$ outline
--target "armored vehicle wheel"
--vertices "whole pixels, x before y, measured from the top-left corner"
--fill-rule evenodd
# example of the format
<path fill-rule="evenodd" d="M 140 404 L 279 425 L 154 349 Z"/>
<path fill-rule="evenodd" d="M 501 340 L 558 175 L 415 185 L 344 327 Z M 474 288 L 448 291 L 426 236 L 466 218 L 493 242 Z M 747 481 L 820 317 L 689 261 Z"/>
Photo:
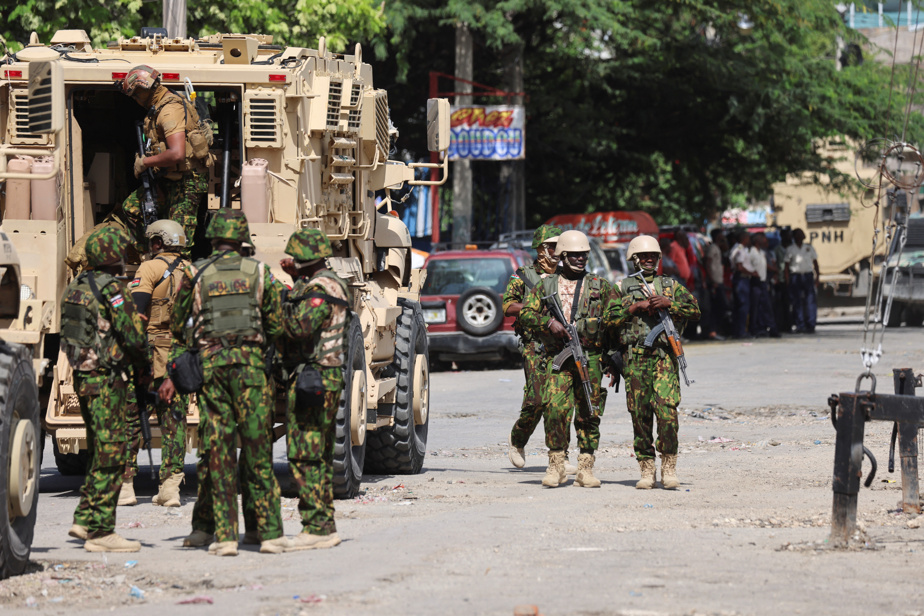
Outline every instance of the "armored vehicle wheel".
<path fill-rule="evenodd" d="M 56 466 L 60 474 L 66 476 L 74 476 L 85 475 L 88 464 L 88 452 L 83 450 L 76 454 L 60 452 L 57 442 L 52 436 L 53 449 Z"/>
<path fill-rule="evenodd" d="M 399 299 L 403 310 L 397 321 L 396 352 L 392 367 L 397 377 L 396 400 L 394 407 L 394 425 L 389 428 L 383 428 L 367 434 L 367 471 L 383 474 L 418 474 L 422 469 L 426 451 L 429 420 L 429 372 L 428 345 L 425 325 L 419 304 Z"/>
<path fill-rule="evenodd" d="M 34 530 L 39 492 L 39 436 L 41 432 L 38 393 L 33 370 L 31 354 L 25 346 L 0 342 L 0 579 L 21 573 L 28 562 Z"/>
<path fill-rule="evenodd" d="M 333 478 L 333 490 L 336 498 L 353 498 L 357 493 L 361 485 L 366 449 L 367 394 L 366 381 L 364 343 L 359 318 L 353 314 L 347 334 L 347 351 L 343 368 L 344 386 L 336 419 L 336 434 L 334 447 Z"/>
<path fill-rule="evenodd" d="M 899 301 L 893 299 L 887 325 L 887 327 L 892 328 L 900 327 L 904 317 L 904 305 Z"/>
<path fill-rule="evenodd" d="M 485 336 L 497 330 L 503 322 L 504 316 L 500 297 L 494 290 L 487 287 L 473 287 L 463 292 L 460 297 L 456 309 L 458 325 L 465 332 L 474 336 Z"/>

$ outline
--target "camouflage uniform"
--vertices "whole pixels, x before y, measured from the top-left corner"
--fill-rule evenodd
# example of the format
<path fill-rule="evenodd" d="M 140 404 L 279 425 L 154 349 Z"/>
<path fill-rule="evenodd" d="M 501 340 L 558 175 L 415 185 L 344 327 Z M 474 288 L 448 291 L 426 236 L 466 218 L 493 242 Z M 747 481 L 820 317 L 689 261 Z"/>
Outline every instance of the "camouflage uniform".
<path fill-rule="evenodd" d="M 166 376 L 166 363 L 173 341 L 169 328 L 173 310 L 173 301 L 183 277 L 183 271 L 189 264 L 178 251 L 164 250 L 151 259 L 142 263 L 129 287 L 137 305 L 139 296 L 149 296 L 150 301 L 145 297 L 148 341 L 150 346 L 154 380 L 151 389 L 156 391 Z M 169 404 L 161 400 L 157 403 L 154 410 L 161 430 L 161 442 L 162 460 L 159 477 L 161 483 L 174 474 L 183 473 L 186 448 L 186 414 L 189 404 L 189 397 L 178 393 Z M 130 451 L 122 481 L 132 481 L 138 471 L 137 455 L 142 445 L 141 423 L 135 399 L 131 397 L 128 416 Z M 172 268 L 171 274 L 166 275 L 167 270 Z"/>
<path fill-rule="evenodd" d="M 87 254 L 91 270 L 70 282 L 62 297 L 62 327 L 61 334 L 63 350 L 74 370 L 74 383 L 87 433 L 88 468 L 74 517 L 74 524 L 86 528 L 88 541 L 114 533 L 119 486 L 127 452 L 125 415 L 127 388 L 121 372 L 133 369 L 142 374 L 149 373 L 150 367 L 143 325 L 132 300 L 121 283 L 109 274 L 97 271 L 98 266 L 119 261 L 130 239 L 123 232 L 106 229 L 93 234 L 87 241 Z M 93 289 L 94 284 L 103 301 L 99 301 Z"/>
<path fill-rule="evenodd" d="M 604 367 L 602 357 L 605 350 L 605 330 L 617 326 L 628 317 L 617 292 L 607 281 L 588 273 L 583 279 L 574 320 L 588 364 L 588 373 L 592 388 L 592 401 L 597 410 L 593 413 L 588 407 L 574 359 L 569 359 L 558 373 L 552 370 L 551 361 L 565 346 L 565 342 L 551 335 L 548 325 L 552 319 L 541 297 L 559 293 L 560 275 L 549 276 L 527 295 L 519 320 L 523 326 L 542 343 L 542 355 L 547 365 L 545 373 L 546 386 L 541 393 L 541 401 L 544 407 L 546 446 L 551 450 L 562 450 L 568 447 L 571 418 L 576 407 L 577 413 L 573 420 L 580 452 L 592 454 L 598 447 L 600 435 L 599 422 L 605 406 L 606 392 L 602 385 Z M 566 317 L 570 317 L 567 304 L 563 311 Z"/>
<path fill-rule="evenodd" d="M 152 92 L 143 128 L 151 152 L 155 154 L 166 150 L 167 137 L 183 131 L 187 134 L 186 158 L 173 168 L 161 169 L 156 172 L 155 193 L 160 218 L 168 217 L 182 225 L 187 238 L 187 246 L 184 254 L 189 254 L 194 241 L 199 205 L 207 190 L 207 170 L 205 162 L 193 156 L 188 135 L 199 126 L 199 116 L 193 104 L 159 84 Z M 110 216 L 119 219 L 133 236 L 139 253 L 143 252 L 144 228 L 141 206 L 143 188 L 139 188 L 125 199 L 120 209 Z"/>
<path fill-rule="evenodd" d="M 513 326 L 520 339 L 525 378 L 523 397 L 520 414 L 511 431 L 510 445 L 518 449 L 524 448 L 542 417 L 543 412 L 540 393 L 545 387 L 544 375 L 547 371 L 547 358 L 539 350 L 540 344 L 538 340 L 522 327 L 518 319 Z M 537 286 L 540 280 L 548 275 L 542 268 L 537 259 L 533 264 L 520 268 L 511 276 L 502 299 L 504 313 L 513 303 L 523 303 L 528 292 Z M 560 235 L 561 228 L 544 225 L 535 231 L 532 245 L 535 250 L 548 239 Z"/>
<path fill-rule="evenodd" d="M 322 267 L 309 278 L 302 276 L 296 280 L 283 305 L 283 324 L 285 332 L 281 355 L 287 375 L 287 451 L 291 470 L 299 490 L 299 505 L 304 533 L 317 536 L 327 536 L 336 533 L 333 502 L 333 456 L 335 437 L 335 422 L 344 383 L 343 369 L 346 334 L 349 317 L 350 294 L 345 282 L 328 269 Z M 310 262 L 332 255 L 328 240 L 322 232 L 314 229 L 298 230 L 289 240 L 285 252 L 303 262 Z M 305 368 L 317 370 L 323 383 L 323 405 L 300 407 L 296 399 L 296 381 L 300 372 Z"/>
<path fill-rule="evenodd" d="M 272 440 L 266 427 L 272 420 L 273 400 L 267 385 L 265 346 L 281 333 L 279 292 L 268 266 L 232 251 L 216 252 L 186 268 L 176 303 L 171 328 L 176 344 L 171 356 L 187 345 L 198 349 L 203 368 L 204 384 L 197 396 L 201 414 L 199 464 L 199 495 L 193 513 L 192 529 L 215 534 L 218 543 L 238 541 L 238 521 L 235 437 L 240 437 L 242 476 L 249 479 L 258 532 L 262 541 L 280 538 L 282 534 L 279 487 L 272 468 Z M 241 242 L 249 239 L 249 229 L 240 210 L 221 210 L 210 224 L 207 237 Z M 203 272 L 193 288 L 192 279 Z M 191 317 L 192 327 L 186 328 Z"/>
<path fill-rule="evenodd" d="M 654 459 L 656 449 L 663 455 L 675 455 L 678 450 L 678 424 L 677 409 L 680 399 L 678 368 L 668 346 L 666 336 L 662 335 L 655 340 L 653 349 L 646 349 L 642 344 L 651 329 L 659 324 L 659 316 L 641 312 L 630 318 L 619 331 L 620 346 L 624 351 L 624 376 L 626 383 L 627 406 L 633 422 L 635 456 L 640 461 Z M 647 276 L 646 280 L 654 286 L 656 293 L 672 300 L 668 312 L 681 332 L 686 322 L 699 320 L 700 312 L 696 299 L 681 285 L 666 276 Z M 647 299 L 637 278 L 628 277 L 619 284 L 626 306 Z M 656 418 L 658 427 L 657 445 L 653 439 L 653 424 Z"/>

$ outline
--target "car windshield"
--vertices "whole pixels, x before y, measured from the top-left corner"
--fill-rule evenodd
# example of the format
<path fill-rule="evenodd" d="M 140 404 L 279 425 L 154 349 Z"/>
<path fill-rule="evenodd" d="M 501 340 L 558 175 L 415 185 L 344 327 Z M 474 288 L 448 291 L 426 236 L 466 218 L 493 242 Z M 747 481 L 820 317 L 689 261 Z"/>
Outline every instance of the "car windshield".
<path fill-rule="evenodd" d="M 459 295 L 471 287 L 488 287 L 499 293 L 503 293 L 512 272 L 512 266 L 509 258 L 462 258 L 458 259 L 433 259 L 426 265 L 427 277 L 421 292 L 422 295 Z"/>

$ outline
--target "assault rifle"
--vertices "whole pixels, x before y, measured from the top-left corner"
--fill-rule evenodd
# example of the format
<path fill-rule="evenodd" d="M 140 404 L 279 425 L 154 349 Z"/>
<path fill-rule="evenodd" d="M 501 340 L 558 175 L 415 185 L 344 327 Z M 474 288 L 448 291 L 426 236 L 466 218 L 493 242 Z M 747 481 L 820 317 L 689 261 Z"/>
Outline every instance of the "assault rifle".
<path fill-rule="evenodd" d="M 152 436 L 149 420 L 148 399 L 150 395 L 147 390 L 141 386 L 140 379 L 137 370 L 133 370 L 133 381 L 140 420 L 143 445 L 142 449 L 147 449 L 152 479 L 157 480 L 153 462 L 151 442 Z"/>
<path fill-rule="evenodd" d="M 147 169 L 141 173 L 140 177 L 142 184 L 142 195 L 141 206 L 144 224 L 146 227 L 158 220 L 157 206 L 153 190 L 153 170 Z M 143 122 L 139 121 L 136 124 L 136 133 L 138 142 L 139 154 L 142 157 L 146 156 L 146 152 L 143 139 Z"/>
<path fill-rule="evenodd" d="M 657 312 L 661 322 L 649 332 L 643 344 L 647 348 L 651 348 L 658 337 L 663 333 L 666 337 L 671 351 L 677 361 L 681 373 L 687 386 L 691 386 L 692 381 L 687 377 L 686 369 L 687 365 L 681 343 L 680 335 L 667 311 L 662 309 Z M 639 278 L 646 295 L 650 298 L 657 294 L 644 278 L 644 273 L 640 271 L 630 276 Z"/>
<path fill-rule="evenodd" d="M 553 317 L 563 325 L 567 332 L 569 338 L 564 349 L 552 361 L 552 369 L 559 372 L 568 358 L 573 358 L 579 374 L 589 411 L 595 415 L 596 409 L 592 399 L 592 387 L 590 381 L 588 369 L 588 361 L 581 346 L 579 336 L 575 325 L 568 322 L 557 299 L 557 293 L 542 297 L 542 301 L 549 307 Z"/>

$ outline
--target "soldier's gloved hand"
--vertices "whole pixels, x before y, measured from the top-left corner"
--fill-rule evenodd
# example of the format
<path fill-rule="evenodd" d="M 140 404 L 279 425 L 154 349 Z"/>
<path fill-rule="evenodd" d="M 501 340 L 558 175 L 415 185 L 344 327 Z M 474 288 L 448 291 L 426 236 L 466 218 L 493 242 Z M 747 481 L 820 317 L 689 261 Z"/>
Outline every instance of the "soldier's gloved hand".
<path fill-rule="evenodd" d="M 158 395 L 163 402 L 171 403 L 176 393 L 176 389 L 171 379 L 167 377 L 158 389 Z"/>
<path fill-rule="evenodd" d="M 565 327 L 560 323 L 554 319 L 549 322 L 549 329 L 553 336 L 560 339 L 571 339 Z"/>
<path fill-rule="evenodd" d="M 135 155 L 134 170 L 134 175 L 137 179 L 148 167 L 144 164 L 144 158 L 137 154 Z"/>

